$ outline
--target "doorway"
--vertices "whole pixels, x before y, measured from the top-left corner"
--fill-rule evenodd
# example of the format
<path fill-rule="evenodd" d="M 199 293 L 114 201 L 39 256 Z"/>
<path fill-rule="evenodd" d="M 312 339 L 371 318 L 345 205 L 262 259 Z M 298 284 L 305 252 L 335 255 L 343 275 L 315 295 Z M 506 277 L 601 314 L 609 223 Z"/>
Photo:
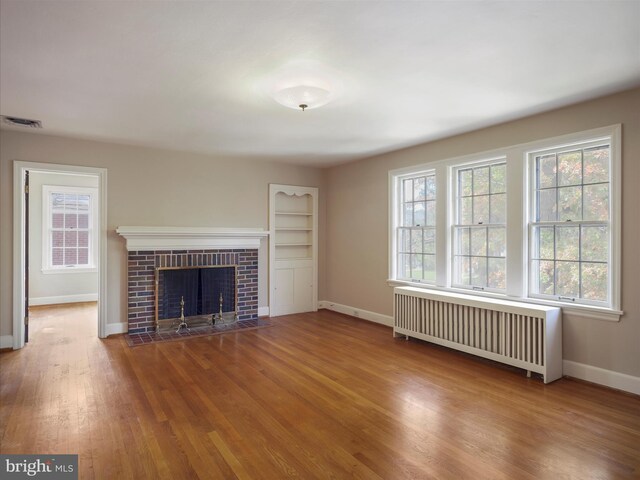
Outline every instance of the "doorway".
<path fill-rule="evenodd" d="M 14 299 L 13 349 L 22 348 L 28 340 L 29 326 L 29 308 L 31 304 L 57 304 L 84 301 L 97 301 L 97 332 L 100 339 L 106 336 L 106 169 L 15 161 L 14 166 Z"/>

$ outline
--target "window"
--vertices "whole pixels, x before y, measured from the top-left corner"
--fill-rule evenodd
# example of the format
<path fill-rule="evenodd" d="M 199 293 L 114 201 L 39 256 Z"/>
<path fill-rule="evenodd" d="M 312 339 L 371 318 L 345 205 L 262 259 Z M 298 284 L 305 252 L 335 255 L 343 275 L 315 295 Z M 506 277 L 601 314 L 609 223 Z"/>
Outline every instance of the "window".
<path fill-rule="evenodd" d="M 84 271 L 95 268 L 95 260 L 97 236 L 93 232 L 95 220 L 95 189 L 79 187 L 62 187 L 44 185 L 43 190 L 43 271 L 55 271 L 59 272 L 63 270 Z"/>
<path fill-rule="evenodd" d="M 597 142 L 534 153 L 530 155 L 533 170 L 532 181 L 532 212 L 530 226 L 530 268 L 531 274 L 530 295 L 589 304 L 608 304 L 610 292 L 610 247 L 611 243 L 610 206 L 610 142 Z"/>
<path fill-rule="evenodd" d="M 506 168 L 504 159 L 474 167 L 466 166 L 454 169 L 456 198 L 455 203 L 455 222 L 453 228 L 454 248 L 453 285 L 480 290 L 488 289 L 497 290 L 505 290 L 506 277 L 506 184 L 505 180 Z"/>
<path fill-rule="evenodd" d="M 398 251 L 397 264 L 398 268 L 397 277 L 401 279 L 419 282 L 433 283 L 435 280 L 436 206 L 435 172 L 428 172 L 403 178 L 400 183 L 401 213 L 400 224 L 397 229 L 397 239 Z"/>
<path fill-rule="evenodd" d="M 390 192 L 389 282 L 393 285 L 416 284 L 432 288 L 564 307 L 565 312 L 616 321 L 620 318 L 620 201 L 620 153 L 621 127 L 616 125 L 452 159 L 446 159 L 389 172 Z"/>

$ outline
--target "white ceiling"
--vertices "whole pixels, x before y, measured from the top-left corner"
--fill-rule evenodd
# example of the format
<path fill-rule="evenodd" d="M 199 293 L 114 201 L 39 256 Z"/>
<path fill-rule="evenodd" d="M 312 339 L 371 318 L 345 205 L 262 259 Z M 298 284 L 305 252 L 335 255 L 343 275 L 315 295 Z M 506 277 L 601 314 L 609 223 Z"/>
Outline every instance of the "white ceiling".
<path fill-rule="evenodd" d="M 98 1 L 0 1 L 0 114 L 43 120 L 44 133 L 233 156 L 273 159 L 308 165 L 332 165 L 509 120 L 640 84 L 640 1 Z M 324 107 L 303 112 L 282 107 L 267 94 L 279 84 L 310 79 L 328 85 L 336 98 Z"/>

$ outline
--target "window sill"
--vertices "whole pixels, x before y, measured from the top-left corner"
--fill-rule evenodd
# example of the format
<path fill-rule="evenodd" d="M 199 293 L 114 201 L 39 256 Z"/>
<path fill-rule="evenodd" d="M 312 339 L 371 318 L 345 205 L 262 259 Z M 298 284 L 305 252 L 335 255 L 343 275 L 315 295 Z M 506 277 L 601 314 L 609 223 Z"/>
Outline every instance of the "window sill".
<path fill-rule="evenodd" d="M 58 274 L 77 274 L 96 273 L 99 271 L 96 267 L 80 268 L 67 267 L 69 268 L 45 268 L 41 269 L 41 273 L 45 275 Z"/>
<path fill-rule="evenodd" d="M 394 279 L 388 279 L 387 284 L 392 287 L 403 286 L 408 286 L 427 290 L 444 291 L 451 293 L 459 293 L 462 295 L 467 295 L 500 299 L 524 303 L 556 307 L 561 307 L 563 315 L 594 319 L 611 322 L 619 322 L 621 316 L 625 313 L 622 311 L 608 308 L 580 305 L 569 305 L 564 303 L 537 299 L 513 297 L 487 292 L 479 292 L 471 290 L 440 287 L 432 284 L 418 283 L 405 281 Z"/>

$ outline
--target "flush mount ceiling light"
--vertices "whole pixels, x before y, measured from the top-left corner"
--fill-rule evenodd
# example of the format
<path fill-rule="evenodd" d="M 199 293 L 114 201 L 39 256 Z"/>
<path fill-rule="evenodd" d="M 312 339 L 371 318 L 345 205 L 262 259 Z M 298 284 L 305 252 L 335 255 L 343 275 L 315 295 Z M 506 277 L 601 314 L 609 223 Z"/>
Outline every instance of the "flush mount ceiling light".
<path fill-rule="evenodd" d="M 273 97 L 277 102 L 289 108 L 305 110 L 319 107 L 325 105 L 331 100 L 329 91 L 319 87 L 308 85 L 299 85 L 281 89 L 274 92 Z"/>
<path fill-rule="evenodd" d="M 315 60 L 305 59 L 293 59 L 279 66 L 275 70 L 255 78 L 254 88 L 260 95 L 264 95 L 284 106 L 297 110 L 313 109 L 341 99 L 347 89 L 345 73 Z M 347 90 L 353 91 L 351 84 Z"/>

